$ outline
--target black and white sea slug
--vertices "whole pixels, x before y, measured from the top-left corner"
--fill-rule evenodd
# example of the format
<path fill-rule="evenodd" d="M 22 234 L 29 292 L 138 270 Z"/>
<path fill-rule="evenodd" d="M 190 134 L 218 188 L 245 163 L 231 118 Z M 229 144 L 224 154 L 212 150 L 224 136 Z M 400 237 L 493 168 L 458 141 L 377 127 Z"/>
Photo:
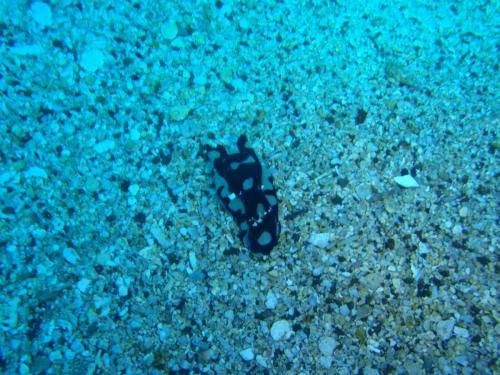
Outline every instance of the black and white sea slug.
<path fill-rule="evenodd" d="M 205 146 L 205 158 L 213 163 L 214 173 L 214 185 L 217 195 L 226 209 L 231 213 L 239 228 L 239 236 L 245 247 L 256 253 L 269 254 L 277 243 L 280 232 L 280 226 L 278 216 L 278 205 L 277 192 L 273 184 L 273 178 L 267 170 L 263 168 L 254 150 L 246 145 L 247 139 L 245 135 L 241 135 L 238 139 L 237 144 L 238 151 L 234 153 L 228 153 L 225 147 L 221 145 L 215 147 Z"/>

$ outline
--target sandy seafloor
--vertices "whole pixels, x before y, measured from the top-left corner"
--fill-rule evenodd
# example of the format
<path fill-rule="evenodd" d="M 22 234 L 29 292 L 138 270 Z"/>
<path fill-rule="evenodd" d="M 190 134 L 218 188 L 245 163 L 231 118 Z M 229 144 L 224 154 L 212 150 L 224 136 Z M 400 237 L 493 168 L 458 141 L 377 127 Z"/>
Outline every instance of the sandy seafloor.
<path fill-rule="evenodd" d="M 0 159 L 0 372 L 11 374 L 158 374 L 162 373 L 251 374 L 498 374 L 498 217 L 499 193 L 498 78 L 499 14 L 496 1 L 350 1 L 53 1 L 42 3 L 27 1 L 0 1 Z M 200 156 L 201 145 L 234 144 L 239 135 L 245 133 L 263 163 L 272 170 L 279 195 L 282 232 L 278 245 L 267 258 L 251 253 L 240 244 L 235 224 L 217 200 L 211 185 L 211 168 Z M 411 174 L 419 185 L 414 188 L 400 188 L 393 177 Z"/>

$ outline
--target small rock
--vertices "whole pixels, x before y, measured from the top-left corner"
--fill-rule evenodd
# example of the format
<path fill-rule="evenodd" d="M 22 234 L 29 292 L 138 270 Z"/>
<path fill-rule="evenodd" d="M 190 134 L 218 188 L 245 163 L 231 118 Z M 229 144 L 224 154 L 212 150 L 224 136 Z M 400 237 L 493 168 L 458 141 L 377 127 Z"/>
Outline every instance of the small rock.
<path fill-rule="evenodd" d="M 398 176 L 394 177 L 394 181 L 399 185 L 405 188 L 414 188 L 419 187 L 419 185 L 415 179 L 410 175 L 405 175 L 403 176 Z"/>
<path fill-rule="evenodd" d="M 407 66 L 401 62 L 397 61 L 390 60 L 386 63 L 385 70 L 385 74 L 386 78 L 390 81 L 401 85 L 414 86 L 417 84 L 417 80 L 415 76 L 412 72 L 408 70 Z"/>
<path fill-rule="evenodd" d="M 44 169 L 37 167 L 31 167 L 25 172 L 25 176 L 27 179 L 32 178 L 40 178 L 45 179 L 48 177 L 47 173 Z"/>
<path fill-rule="evenodd" d="M 64 353 L 64 357 L 69 361 L 75 360 L 73 359 L 77 356 L 76 355 L 72 350 L 68 349 L 66 349 Z"/>
<path fill-rule="evenodd" d="M 266 358 L 261 355 L 257 355 L 256 360 L 257 363 L 261 366 L 265 368 L 269 367 L 268 366 L 266 359 Z"/>
<path fill-rule="evenodd" d="M 80 258 L 76 252 L 71 248 L 64 248 L 63 252 L 63 256 L 65 260 L 69 263 L 74 265 L 77 264 L 77 263 Z"/>
<path fill-rule="evenodd" d="M 349 307 L 348 306 L 344 304 L 345 305 L 340 306 L 339 311 L 339 313 L 345 316 L 348 316 L 350 313 Z"/>
<path fill-rule="evenodd" d="M 161 228 L 157 223 L 153 223 L 150 228 L 150 232 L 153 237 L 159 244 L 163 249 L 167 249 L 170 247 L 170 243 L 167 238 L 164 229 Z"/>
<path fill-rule="evenodd" d="M 51 364 L 49 360 L 46 355 L 38 355 L 33 357 L 32 361 L 31 372 L 33 374 L 39 374 L 44 373 L 50 368 Z"/>
<path fill-rule="evenodd" d="M 31 374 L 30 367 L 25 363 L 21 363 L 19 367 L 19 374 L 22 375 L 27 375 Z"/>
<path fill-rule="evenodd" d="M 422 366 L 418 363 L 412 362 L 410 362 L 406 364 L 405 369 L 406 369 L 405 373 L 412 374 L 422 374 L 423 372 Z"/>
<path fill-rule="evenodd" d="M 332 337 L 322 337 L 319 342 L 319 349 L 321 353 L 325 356 L 332 356 L 334 351 L 337 346 L 337 341 Z"/>
<path fill-rule="evenodd" d="M 189 263 L 192 270 L 195 270 L 197 267 L 197 260 L 195 252 L 191 251 L 189 253 Z"/>
<path fill-rule="evenodd" d="M 33 18 L 38 24 L 44 27 L 46 26 L 50 26 L 52 23 L 52 12 L 50 6 L 45 3 L 36 1 L 36 2 L 32 3 L 31 7 L 30 8 Z"/>
<path fill-rule="evenodd" d="M 333 357 L 331 356 L 320 356 L 319 361 L 322 367 L 326 368 L 330 368 L 331 366 L 333 361 Z"/>
<path fill-rule="evenodd" d="M 277 299 L 276 295 L 271 291 L 267 294 L 266 301 L 266 307 L 269 309 L 274 309 L 277 305 L 278 300 Z"/>
<path fill-rule="evenodd" d="M 459 209 L 459 213 L 460 217 L 466 217 L 468 214 L 468 208 L 464 206 Z"/>
<path fill-rule="evenodd" d="M 171 41 L 171 45 L 172 47 L 180 50 L 185 49 L 187 48 L 190 43 L 190 39 L 186 38 L 184 38 L 178 37 L 180 38 L 176 38 Z"/>
<path fill-rule="evenodd" d="M 226 312 L 225 310 L 224 316 L 227 320 L 231 322 L 234 318 L 234 314 L 233 310 L 227 310 Z"/>
<path fill-rule="evenodd" d="M 178 27 L 176 23 L 177 22 L 171 21 L 167 23 L 166 23 L 161 26 L 161 33 L 165 39 L 170 40 L 171 40 L 175 39 L 178 33 Z"/>
<path fill-rule="evenodd" d="M 25 44 L 21 44 L 17 45 L 16 43 L 16 45 L 10 48 L 10 52 L 14 55 L 25 56 L 34 56 L 39 55 L 44 51 L 42 47 L 40 45 L 36 44 L 29 45 Z"/>
<path fill-rule="evenodd" d="M 451 338 L 453 331 L 454 326 L 456 321 L 452 318 L 451 318 L 447 320 L 443 320 L 437 323 L 436 330 L 436 332 L 441 339 L 443 340 L 447 340 Z"/>
<path fill-rule="evenodd" d="M 79 291 L 83 293 L 87 290 L 89 285 L 90 285 L 90 281 L 91 280 L 84 278 L 80 280 L 79 280 L 76 285 Z"/>
<path fill-rule="evenodd" d="M 364 277 L 360 278 L 360 283 L 367 289 L 373 292 L 375 291 L 382 286 L 383 286 L 384 281 L 384 277 L 380 273 L 376 273 L 374 272 L 363 276 Z"/>
<path fill-rule="evenodd" d="M 453 331 L 457 337 L 461 337 L 465 339 L 466 339 L 469 337 L 469 333 L 467 329 L 457 326 L 455 326 Z"/>
<path fill-rule="evenodd" d="M 228 84 L 231 84 L 234 74 L 234 72 L 232 68 L 226 65 L 225 67 L 224 65 L 220 71 L 220 76 L 222 80 L 223 81 Z"/>
<path fill-rule="evenodd" d="M 380 375 L 380 372 L 378 370 L 371 367 L 365 367 L 364 369 L 363 367 L 362 373 L 365 375 Z"/>
<path fill-rule="evenodd" d="M 293 332 L 290 323 L 286 320 L 279 320 L 274 323 L 271 328 L 271 335 L 273 339 L 273 340 L 278 341 L 284 338 L 286 339 L 290 337 Z"/>
<path fill-rule="evenodd" d="M 12 330 L 17 326 L 19 315 L 18 310 L 19 312 L 19 298 L 17 297 L 7 301 L 3 301 L 0 305 L 0 331 L 5 332 Z"/>
<path fill-rule="evenodd" d="M 178 106 L 173 106 L 170 110 L 170 116 L 171 120 L 176 121 L 181 121 L 185 119 L 188 115 L 191 109 L 189 106 L 185 105 L 176 105 Z"/>
<path fill-rule="evenodd" d="M 356 194 L 359 199 L 367 201 L 370 200 L 373 195 L 373 189 L 371 185 L 366 183 L 362 183 L 356 186 Z"/>
<path fill-rule="evenodd" d="M 87 180 L 86 179 L 85 184 L 84 186 L 85 190 L 91 193 L 95 192 L 99 190 L 100 184 L 98 180 L 93 176 L 89 176 Z"/>
<path fill-rule="evenodd" d="M 239 352 L 240 355 L 244 361 L 250 361 L 254 359 L 254 355 L 253 350 L 252 348 L 248 348 Z"/>
<path fill-rule="evenodd" d="M 320 277 L 323 272 L 323 267 L 315 267 L 312 272 L 313 276 L 316 277 Z"/>
<path fill-rule="evenodd" d="M 101 50 L 95 49 L 91 49 L 84 52 L 81 57 L 80 62 L 81 67 L 88 72 L 94 72 L 101 68 L 104 64 L 104 55 Z"/>
<path fill-rule="evenodd" d="M 100 154 L 114 149 L 115 147 L 115 141 L 111 139 L 107 139 L 109 140 L 105 140 L 94 145 L 94 151 Z"/>
<path fill-rule="evenodd" d="M 361 305 L 357 310 L 356 315 L 356 319 L 360 321 L 363 319 L 366 319 L 371 314 L 373 309 L 372 306 L 371 306 L 367 304 L 363 304 L 365 305 Z"/>
<path fill-rule="evenodd" d="M 129 186 L 128 191 L 132 196 L 134 196 L 138 193 L 139 189 L 139 185 L 138 184 L 134 184 Z"/>
<path fill-rule="evenodd" d="M 119 277 L 115 283 L 118 289 L 118 294 L 120 297 L 124 297 L 128 295 L 128 289 L 129 281 L 130 280 Z"/>
<path fill-rule="evenodd" d="M 329 245 L 331 236 L 330 233 L 313 233 L 308 239 L 307 241 L 311 244 L 317 247 L 321 248 L 325 248 Z"/>
<path fill-rule="evenodd" d="M 138 141 L 140 138 L 140 133 L 137 128 L 136 130 L 135 128 L 130 131 L 130 139 L 133 141 Z"/>
<path fill-rule="evenodd" d="M 239 20 L 239 25 L 241 29 L 246 31 L 247 30 L 250 28 L 250 23 L 248 19 L 247 18 L 243 18 Z"/>
<path fill-rule="evenodd" d="M 78 354 L 82 354 L 84 352 L 85 348 L 82 343 L 77 337 L 71 344 L 71 348 L 74 352 Z"/>
<path fill-rule="evenodd" d="M 142 324 L 142 320 L 141 319 L 137 317 L 134 317 L 129 320 L 129 325 L 132 329 L 137 330 L 137 329 L 141 328 Z"/>
<path fill-rule="evenodd" d="M 62 360 L 63 357 L 60 351 L 53 351 L 49 354 L 49 358 L 51 362 L 54 362 Z"/>

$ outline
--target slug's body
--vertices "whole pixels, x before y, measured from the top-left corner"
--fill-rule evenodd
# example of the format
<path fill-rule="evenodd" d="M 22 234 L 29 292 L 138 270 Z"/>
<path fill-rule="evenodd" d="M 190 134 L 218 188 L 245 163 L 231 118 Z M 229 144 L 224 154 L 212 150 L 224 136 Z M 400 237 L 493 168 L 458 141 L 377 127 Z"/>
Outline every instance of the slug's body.
<path fill-rule="evenodd" d="M 246 146 L 247 136 L 241 135 L 237 141 L 238 153 L 228 153 L 224 146 L 219 145 L 215 147 L 205 146 L 206 158 L 213 163 L 214 171 L 214 184 L 217 195 L 226 209 L 231 213 L 239 228 L 239 236 L 245 246 L 253 252 L 265 254 L 269 254 L 273 247 L 277 244 L 280 231 L 280 226 L 278 218 L 278 201 L 276 191 L 273 185 L 273 178 L 262 166 L 253 149 Z"/>

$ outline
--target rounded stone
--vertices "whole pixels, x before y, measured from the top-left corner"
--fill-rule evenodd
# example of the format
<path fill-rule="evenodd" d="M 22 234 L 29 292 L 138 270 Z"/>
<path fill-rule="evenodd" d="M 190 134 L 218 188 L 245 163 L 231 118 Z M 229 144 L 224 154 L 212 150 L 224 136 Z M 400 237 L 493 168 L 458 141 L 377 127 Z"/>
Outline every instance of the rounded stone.
<path fill-rule="evenodd" d="M 171 40 L 175 39 L 178 33 L 178 27 L 176 23 L 177 22 L 171 21 L 167 23 L 166 23 L 161 26 L 161 33 L 165 39 Z"/>
<path fill-rule="evenodd" d="M 171 120 L 176 121 L 181 121 L 185 119 L 188 115 L 191 109 L 189 106 L 183 105 L 179 105 L 172 107 L 170 111 L 170 116 Z"/>
<path fill-rule="evenodd" d="M 271 291 L 267 294 L 266 303 L 266 307 L 269 309 L 273 309 L 277 306 L 278 300 L 275 294 Z"/>
<path fill-rule="evenodd" d="M 128 187 L 130 188 L 128 190 L 131 195 L 134 196 L 137 194 L 140 188 L 138 184 L 134 184 Z"/>
<path fill-rule="evenodd" d="M 81 57 L 80 62 L 81 67 L 88 72 L 94 72 L 101 68 L 104 64 L 104 55 L 101 50 L 95 49 L 91 49 L 84 52 Z"/>
<path fill-rule="evenodd" d="M 252 348 L 248 348 L 239 352 L 240 355 L 244 361 L 250 361 L 254 359 L 254 355 L 253 350 Z"/>
<path fill-rule="evenodd" d="M 140 132 L 136 129 L 132 129 L 130 132 L 130 139 L 133 141 L 138 141 L 140 138 Z"/>
<path fill-rule="evenodd" d="M 273 339 L 273 340 L 278 341 L 284 338 L 288 338 L 293 333 L 292 328 L 290 324 L 287 320 L 279 320 L 274 323 L 271 328 L 271 335 Z"/>
<path fill-rule="evenodd" d="M 39 1 L 32 3 L 31 7 L 30 8 L 32 15 L 33 19 L 40 25 L 44 27 L 52 24 L 52 12 L 50 6 L 43 2 L 37 2 Z"/>

